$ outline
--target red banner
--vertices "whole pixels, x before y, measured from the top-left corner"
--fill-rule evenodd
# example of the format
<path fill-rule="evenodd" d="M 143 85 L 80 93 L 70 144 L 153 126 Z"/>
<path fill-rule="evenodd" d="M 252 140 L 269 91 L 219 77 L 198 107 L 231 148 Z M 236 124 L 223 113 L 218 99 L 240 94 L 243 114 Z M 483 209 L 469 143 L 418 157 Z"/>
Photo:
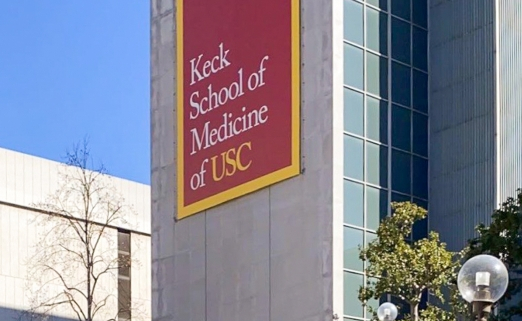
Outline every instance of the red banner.
<path fill-rule="evenodd" d="M 299 174 L 299 127 L 300 123 L 299 106 L 300 71 L 299 50 L 299 0 L 266 0 L 261 2 L 252 0 L 177 0 L 177 66 L 178 200 L 178 218 L 182 218 L 288 178 Z"/>

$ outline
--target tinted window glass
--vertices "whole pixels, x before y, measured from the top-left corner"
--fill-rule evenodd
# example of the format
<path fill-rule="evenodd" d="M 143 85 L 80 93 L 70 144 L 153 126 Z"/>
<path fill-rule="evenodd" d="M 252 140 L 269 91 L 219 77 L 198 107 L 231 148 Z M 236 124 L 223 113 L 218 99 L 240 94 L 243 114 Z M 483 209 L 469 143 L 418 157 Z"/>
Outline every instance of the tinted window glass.
<path fill-rule="evenodd" d="M 407 20 L 410 20 L 410 0 L 391 0 L 391 10 L 392 14 L 393 14 Z M 416 1 L 418 0 L 414 0 L 412 1 Z"/>
<path fill-rule="evenodd" d="M 429 219 L 425 218 L 421 220 L 416 222 L 413 227 L 413 231 L 412 236 L 414 241 L 427 237 L 428 231 L 428 220 Z M 425 209 L 428 209 L 428 205 L 426 201 L 421 200 L 417 199 L 414 199 L 413 202 L 418 205 Z"/>
<path fill-rule="evenodd" d="M 367 220 L 366 224 L 368 229 L 376 230 L 379 226 L 381 220 L 387 216 L 387 212 L 389 204 L 387 197 L 387 191 L 371 187 L 366 187 L 367 195 L 367 205 L 366 203 L 367 211 Z"/>
<path fill-rule="evenodd" d="M 363 45 L 363 5 L 359 3 L 352 0 L 344 0 L 344 39 L 354 42 L 358 44 Z"/>
<path fill-rule="evenodd" d="M 373 299 L 368 300 L 367 311 L 367 316 L 371 316 L 372 310 L 373 312 L 377 311 L 378 307 L 382 304 L 388 301 L 387 299 L 387 295 L 383 295 L 379 300 Z M 374 284 L 375 284 L 377 280 L 373 278 L 367 278 Z M 344 320 L 347 321 L 347 319 Z"/>
<path fill-rule="evenodd" d="M 387 144 L 387 127 L 388 121 L 387 102 L 383 101 L 367 96 L 366 121 L 366 137 L 373 140 L 381 142 Z"/>
<path fill-rule="evenodd" d="M 344 130 L 358 135 L 363 136 L 364 112 L 364 98 L 363 94 L 344 88 Z"/>
<path fill-rule="evenodd" d="M 373 50 L 381 53 L 387 56 L 387 14 L 375 10 L 368 7 L 366 11 L 366 15 L 367 19 L 366 24 L 366 47 Z"/>
<path fill-rule="evenodd" d="M 363 243 L 363 231 L 348 227 L 344 227 L 344 268 L 349 269 L 360 271 L 363 271 L 363 261 L 359 259 L 359 249 Z"/>
<path fill-rule="evenodd" d="M 418 197 L 425 199 L 427 199 L 428 195 L 428 161 L 422 158 L 414 156 L 413 159 L 413 194 Z"/>
<path fill-rule="evenodd" d="M 132 310 L 131 301 L 131 296 L 132 298 L 131 289 L 131 285 L 130 280 L 126 279 L 118 279 L 118 319 L 125 320 L 131 320 L 131 308 Z"/>
<path fill-rule="evenodd" d="M 363 58 L 363 51 L 360 49 L 350 45 L 346 44 L 344 46 L 344 84 L 363 90 L 363 65 L 364 67 Z"/>
<path fill-rule="evenodd" d="M 367 248 L 370 243 L 377 239 L 377 235 L 375 233 L 367 232 L 366 235 L 365 244 L 365 248 Z"/>
<path fill-rule="evenodd" d="M 387 59 L 367 52 L 367 91 L 378 96 L 382 97 L 386 99 L 388 98 L 388 72 Z"/>
<path fill-rule="evenodd" d="M 408 109 L 394 105 L 392 107 L 392 146 L 408 151 L 410 151 L 411 145 L 411 141 L 410 137 L 411 133 L 411 111 Z"/>
<path fill-rule="evenodd" d="M 345 272 L 344 275 L 344 313 L 351 316 L 358 317 L 363 317 L 363 310 L 361 302 L 358 299 L 358 293 L 361 286 L 363 286 L 363 276 L 361 275 Z"/>
<path fill-rule="evenodd" d="M 428 113 L 428 76 L 424 73 L 413 69 L 413 108 L 422 112 Z"/>
<path fill-rule="evenodd" d="M 387 170 L 388 156 L 386 147 L 371 143 L 366 143 L 367 152 L 366 161 L 366 182 L 380 186 L 387 187 L 387 177 L 388 179 Z"/>
<path fill-rule="evenodd" d="M 363 193 L 363 185 L 346 180 L 344 182 L 344 223 L 350 224 L 363 227 L 364 206 Z"/>
<path fill-rule="evenodd" d="M 392 100 L 398 103 L 410 107 L 410 101 L 411 83 L 410 68 L 403 65 L 396 63 L 392 63 Z"/>
<path fill-rule="evenodd" d="M 410 194 L 411 190 L 410 186 L 411 176 L 411 165 L 410 154 L 404 153 L 393 149 L 392 156 L 392 188 L 393 190 L 407 194 Z"/>
<path fill-rule="evenodd" d="M 423 156 L 427 156 L 428 152 L 428 117 L 424 115 L 414 112 L 413 115 L 413 152 Z"/>
<path fill-rule="evenodd" d="M 399 19 L 393 18 L 392 21 L 392 57 L 398 60 L 407 64 L 410 64 L 410 24 Z"/>
<path fill-rule="evenodd" d="M 387 9 L 387 0 L 366 0 L 367 3 L 374 6 L 386 11 Z"/>
<path fill-rule="evenodd" d="M 131 233 L 118 231 L 118 249 L 119 251 L 130 252 L 130 234 Z"/>
<path fill-rule="evenodd" d="M 412 17 L 413 23 L 417 24 L 423 27 L 427 28 L 427 0 L 413 0 L 412 3 Z"/>
<path fill-rule="evenodd" d="M 359 139 L 346 135 L 344 137 L 344 175 L 351 178 L 357 179 L 363 181 L 363 141 Z"/>
<path fill-rule="evenodd" d="M 413 48 L 412 46 L 413 54 L 413 66 L 426 71 L 428 62 L 427 45 L 428 47 L 427 40 L 427 32 L 424 30 L 417 27 L 413 27 L 412 33 L 413 37 Z"/>
<path fill-rule="evenodd" d="M 396 193 L 392 193 L 392 202 L 403 202 L 410 201 L 410 196 L 400 194 Z"/>

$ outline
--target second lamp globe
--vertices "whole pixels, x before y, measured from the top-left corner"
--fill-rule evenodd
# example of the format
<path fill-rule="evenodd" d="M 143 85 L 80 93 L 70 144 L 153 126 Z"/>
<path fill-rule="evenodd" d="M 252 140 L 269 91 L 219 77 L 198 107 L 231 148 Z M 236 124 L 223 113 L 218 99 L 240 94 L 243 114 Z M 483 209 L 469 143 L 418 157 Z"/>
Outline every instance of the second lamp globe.
<path fill-rule="evenodd" d="M 469 302 L 482 301 L 496 302 L 503 296 L 507 289 L 509 277 L 507 269 L 502 261 L 495 257 L 488 255 L 478 255 L 468 260 L 462 267 L 458 275 L 458 287 L 461 294 L 464 299 Z"/>
<path fill-rule="evenodd" d="M 393 304 L 389 302 L 387 302 L 380 305 L 377 311 L 377 315 L 379 320 L 384 321 L 392 321 L 396 319 L 398 314 L 398 312 L 397 307 Z"/>

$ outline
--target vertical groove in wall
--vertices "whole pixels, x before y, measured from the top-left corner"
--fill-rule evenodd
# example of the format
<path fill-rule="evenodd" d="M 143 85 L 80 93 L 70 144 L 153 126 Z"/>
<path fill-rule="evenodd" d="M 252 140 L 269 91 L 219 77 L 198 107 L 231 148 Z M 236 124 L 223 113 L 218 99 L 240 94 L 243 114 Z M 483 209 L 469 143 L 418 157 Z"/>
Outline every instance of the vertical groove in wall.
<path fill-rule="evenodd" d="M 522 131 L 521 127 L 522 119 L 522 58 L 521 54 L 522 50 L 522 19 L 522 1 L 516 0 L 503 0 L 498 3 L 499 12 L 498 16 L 499 20 L 498 26 L 499 30 L 499 50 L 498 54 L 499 60 L 499 119 L 498 123 L 499 149 L 498 165 L 499 169 L 499 202 L 504 201 L 507 197 L 515 195 L 516 189 L 522 187 Z"/>
<path fill-rule="evenodd" d="M 488 223 L 495 204 L 495 60 L 494 52 L 495 38 L 494 18 L 495 14 L 495 0 L 472 1 L 466 0 L 443 1 L 439 0 L 430 0 L 429 19 L 432 23 L 430 27 L 429 47 L 430 57 L 430 126 L 430 212 L 429 219 L 430 228 L 439 232 L 443 241 L 447 242 L 450 249 L 455 250 L 460 249 L 470 237 L 474 236 L 474 228 L 480 222 Z"/>

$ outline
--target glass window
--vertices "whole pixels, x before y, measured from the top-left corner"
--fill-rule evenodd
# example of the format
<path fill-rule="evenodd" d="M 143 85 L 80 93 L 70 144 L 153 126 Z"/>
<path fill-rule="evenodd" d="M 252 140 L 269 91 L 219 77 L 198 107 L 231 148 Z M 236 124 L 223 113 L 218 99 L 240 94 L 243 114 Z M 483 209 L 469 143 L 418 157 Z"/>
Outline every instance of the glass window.
<path fill-rule="evenodd" d="M 367 152 L 366 159 L 366 182 L 380 186 L 387 187 L 387 164 L 388 160 L 387 147 L 386 147 L 371 143 L 366 143 Z"/>
<path fill-rule="evenodd" d="M 415 198 L 413 199 L 413 203 L 414 203 L 423 208 L 427 210 L 428 208 L 428 204 L 425 200 L 417 199 L 419 198 Z"/>
<path fill-rule="evenodd" d="M 365 233 L 365 248 L 368 248 L 369 244 L 373 241 L 377 239 L 377 235 L 374 233 Z M 366 268 L 370 266 L 371 266 L 370 262 L 366 261 Z"/>
<path fill-rule="evenodd" d="M 424 290 L 421 297 L 421 301 L 419 305 L 420 310 L 423 310 L 427 308 L 428 299 L 429 293 L 426 289 L 425 292 Z"/>
<path fill-rule="evenodd" d="M 363 90 L 363 68 L 364 64 L 363 59 L 363 50 L 347 44 L 344 44 L 344 84 Z"/>
<path fill-rule="evenodd" d="M 367 52 L 367 91 L 371 93 L 379 96 L 384 98 L 388 98 L 388 72 L 387 59 Z"/>
<path fill-rule="evenodd" d="M 119 278 L 118 281 L 118 320 L 130 320 L 131 318 L 132 303 L 131 300 L 132 296 L 131 289 L 131 283 L 130 279 L 123 279 Z"/>
<path fill-rule="evenodd" d="M 424 115 L 414 112 L 413 115 L 413 152 L 423 156 L 427 156 L 428 152 L 428 117 Z"/>
<path fill-rule="evenodd" d="M 363 185 L 346 180 L 344 182 L 344 223 L 350 224 L 363 227 L 364 206 L 363 189 Z"/>
<path fill-rule="evenodd" d="M 407 202 L 411 200 L 410 197 L 411 196 L 396 193 L 392 193 L 392 202 Z"/>
<path fill-rule="evenodd" d="M 381 53 L 387 56 L 387 14 L 375 10 L 368 7 L 366 11 L 367 22 L 366 23 L 366 47 L 373 50 Z"/>
<path fill-rule="evenodd" d="M 377 320 L 376 315 L 377 310 L 381 303 L 377 300 L 372 298 L 370 298 L 367 303 L 367 318 L 369 318 L 371 320 Z M 372 316 L 371 312 L 375 313 L 375 318 L 373 317 Z M 383 303 L 386 302 L 385 300 Z"/>
<path fill-rule="evenodd" d="M 344 175 L 354 179 L 363 180 L 363 161 L 364 157 L 363 148 L 363 140 L 359 139 L 346 135 L 344 135 Z"/>
<path fill-rule="evenodd" d="M 367 186 L 366 189 L 367 196 L 366 203 L 367 219 L 366 224 L 366 228 L 373 230 L 377 230 L 379 226 L 381 220 L 385 218 L 387 215 L 389 203 L 388 202 L 387 191 Z"/>
<path fill-rule="evenodd" d="M 393 190 L 407 194 L 410 194 L 411 190 L 410 186 L 411 178 L 411 165 L 410 154 L 409 154 L 395 150 L 393 150 L 392 155 L 392 188 Z"/>
<path fill-rule="evenodd" d="M 368 248 L 370 243 L 377 238 L 377 235 L 373 233 L 364 233 L 366 234 L 365 239 L 365 248 Z M 371 264 L 369 261 L 365 261 L 365 268 L 367 268 L 371 266 Z"/>
<path fill-rule="evenodd" d="M 367 106 L 366 111 L 366 137 L 373 140 L 378 141 L 382 143 L 387 144 L 387 129 L 388 121 L 387 102 L 383 101 L 367 96 L 366 99 Z"/>
<path fill-rule="evenodd" d="M 410 72 L 410 68 L 400 64 L 394 62 L 392 65 L 392 100 L 395 102 L 410 107 L 411 79 Z"/>
<path fill-rule="evenodd" d="M 401 320 L 405 318 L 405 314 L 406 315 L 410 314 L 411 309 L 409 304 L 399 298 L 395 297 L 396 296 L 391 296 L 391 300 L 390 301 L 397 306 L 400 307 L 398 315 L 397 320 Z"/>
<path fill-rule="evenodd" d="M 427 28 L 427 0 L 413 0 L 412 3 L 412 19 L 413 23 L 417 24 L 425 28 Z"/>
<path fill-rule="evenodd" d="M 396 105 L 392 105 L 392 146 L 408 151 L 410 151 L 411 147 L 411 111 L 408 109 L 400 107 Z"/>
<path fill-rule="evenodd" d="M 427 217 L 423 219 L 418 221 L 414 224 L 412 236 L 414 241 L 427 237 L 428 233 L 428 222 Z M 419 199 L 413 199 L 413 203 L 418 204 L 416 205 L 420 206 L 425 209 L 428 209 L 428 205 L 427 202 Z"/>
<path fill-rule="evenodd" d="M 410 24 L 399 19 L 393 18 L 392 21 L 392 56 L 393 58 L 409 65 L 410 63 Z"/>
<path fill-rule="evenodd" d="M 375 318 L 372 318 L 370 313 L 373 311 L 375 313 L 376 313 L 379 306 L 383 303 L 387 302 L 387 296 L 385 295 L 383 295 L 379 300 L 373 299 L 368 300 L 367 318 L 370 319 L 376 319 L 376 315 Z M 375 283 L 378 281 L 374 278 L 367 278 L 371 280 L 370 282 Z"/>
<path fill-rule="evenodd" d="M 377 278 L 371 277 L 367 277 L 365 286 L 367 287 L 371 286 L 375 286 L 378 280 Z"/>
<path fill-rule="evenodd" d="M 367 248 L 370 243 L 376 239 L 377 239 L 377 235 L 374 233 L 367 232 L 365 233 L 366 235 L 365 244 L 365 248 Z"/>
<path fill-rule="evenodd" d="M 428 47 L 427 38 L 427 32 L 424 30 L 417 27 L 413 27 L 412 33 L 413 39 L 413 47 L 412 45 L 413 53 L 413 66 L 423 70 L 427 71 L 428 65 L 428 60 L 427 45 Z"/>
<path fill-rule="evenodd" d="M 355 317 L 363 317 L 363 310 L 362 305 L 358 298 L 358 295 L 360 287 L 363 286 L 363 277 L 362 275 L 346 272 L 344 274 L 344 314 Z"/>
<path fill-rule="evenodd" d="M 118 231 L 118 251 L 122 251 L 125 252 L 130 253 L 130 233 L 128 232 Z"/>
<path fill-rule="evenodd" d="M 363 45 L 363 5 L 359 3 L 352 0 L 344 0 L 344 39 L 351 41 L 360 45 Z"/>
<path fill-rule="evenodd" d="M 344 130 L 358 135 L 363 136 L 364 112 L 364 98 L 363 94 L 357 92 L 349 89 L 344 88 Z"/>
<path fill-rule="evenodd" d="M 348 227 L 344 227 L 344 268 L 349 269 L 360 271 L 363 272 L 363 261 L 359 257 L 360 247 L 362 247 L 363 241 L 363 231 Z"/>
<path fill-rule="evenodd" d="M 428 161 L 425 159 L 419 157 L 413 156 L 413 194 L 418 197 L 425 199 L 429 198 L 428 197 Z"/>
<path fill-rule="evenodd" d="M 387 9 L 387 0 L 366 0 L 367 3 L 374 6 L 386 11 Z"/>
<path fill-rule="evenodd" d="M 412 236 L 414 241 L 416 241 L 427 237 L 428 235 L 428 223 L 427 218 L 425 218 L 421 220 L 414 223 Z"/>
<path fill-rule="evenodd" d="M 130 275 L 131 271 L 130 272 L 131 266 L 131 259 L 129 254 L 119 253 L 118 256 L 118 275 L 128 277 L 132 276 Z"/>
<path fill-rule="evenodd" d="M 410 0 L 392 0 L 391 3 L 391 10 L 392 14 L 407 20 L 410 20 Z M 416 1 L 418 0 L 414 0 L 412 1 Z"/>
<path fill-rule="evenodd" d="M 413 69 L 413 108 L 422 112 L 428 113 L 428 76 L 424 73 Z"/>

